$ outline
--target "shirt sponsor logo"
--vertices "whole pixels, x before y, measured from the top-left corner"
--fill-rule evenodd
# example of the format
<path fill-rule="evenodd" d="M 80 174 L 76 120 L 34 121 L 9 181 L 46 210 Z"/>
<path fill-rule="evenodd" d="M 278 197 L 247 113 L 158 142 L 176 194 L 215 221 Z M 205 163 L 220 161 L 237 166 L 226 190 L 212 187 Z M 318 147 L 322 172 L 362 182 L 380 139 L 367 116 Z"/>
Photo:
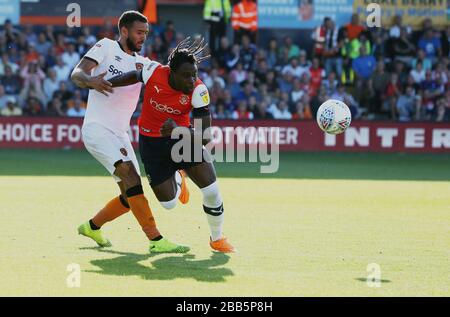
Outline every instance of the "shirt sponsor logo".
<path fill-rule="evenodd" d="M 181 111 L 173 108 L 167 105 L 163 104 L 161 104 L 151 98 L 150 101 L 150 105 L 158 111 L 165 113 L 179 115 L 181 114 Z"/>
<path fill-rule="evenodd" d="M 202 92 L 201 91 L 200 95 L 204 103 L 207 104 L 209 103 L 209 95 L 207 90 L 206 90 Z"/>
<path fill-rule="evenodd" d="M 185 95 L 181 95 L 180 100 L 179 98 L 179 102 L 183 105 L 187 105 L 189 101 L 189 96 Z"/>
<path fill-rule="evenodd" d="M 112 75 L 121 75 L 124 73 L 113 66 L 115 65 L 110 65 L 108 70 L 111 74 L 112 72 Z"/>

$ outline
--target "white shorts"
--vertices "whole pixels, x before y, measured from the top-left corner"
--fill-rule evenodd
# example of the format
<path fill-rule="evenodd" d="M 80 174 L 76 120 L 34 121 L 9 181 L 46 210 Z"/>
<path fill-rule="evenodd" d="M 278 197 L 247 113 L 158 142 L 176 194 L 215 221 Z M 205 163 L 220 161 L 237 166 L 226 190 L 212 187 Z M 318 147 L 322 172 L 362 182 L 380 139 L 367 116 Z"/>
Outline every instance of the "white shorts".
<path fill-rule="evenodd" d="M 96 123 L 88 123 L 82 126 L 82 136 L 84 144 L 89 153 L 95 158 L 104 166 L 117 182 L 122 181 L 114 173 L 116 168 L 114 164 L 122 160 L 123 162 L 132 161 L 139 176 L 140 174 L 140 168 L 128 134 L 118 135 L 112 131 L 101 125 Z"/>

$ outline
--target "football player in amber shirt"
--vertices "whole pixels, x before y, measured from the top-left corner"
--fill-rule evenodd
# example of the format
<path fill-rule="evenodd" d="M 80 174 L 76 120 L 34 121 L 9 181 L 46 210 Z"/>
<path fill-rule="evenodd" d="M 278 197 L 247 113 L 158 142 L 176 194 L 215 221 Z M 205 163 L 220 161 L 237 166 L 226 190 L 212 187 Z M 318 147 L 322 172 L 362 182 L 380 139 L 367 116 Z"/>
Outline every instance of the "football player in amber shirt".
<path fill-rule="evenodd" d="M 133 85 L 142 81 L 145 85 L 144 99 L 142 113 L 139 119 L 139 147 L 140 153 L 150 185 L 158 200 L 165 209 L 171 209 L 175 207 L 178 199 L 184 204 L 188 202 L 189 197 L 184 174 L 185 172 L 200 189 L 203 195 L 203 209 L 206 215 L 210 229 L 210 245 L 212 249 L 221 252 L 235 252 L 234 248 L 223 235 L 222 229 L 224 218 L 223 202 L 219 190 L 214 167 L 208 158 L 208 154 L 204 146 L 201 160 L 195 160 L 195 150 L 191 151 L 191 159 L 179 161 L 172 156 L 172 148 L 180 141 L 171 138 L 173 130 L 177 127 L 183 127 L 193 133 L 190 123 L 190 117 L 191 111 L 194 119 L 201 120 L 203 131 L 211 126 L 211 117 L 208 107 L 210 100 L 207 88 L 199 78 L 197 65 L 208 56 L 202 56 L 202 52 L 205 48 L 202 41 L 192 41 L 188 38 L 178 45 L 168 58 L 168 65 L 162 65 L 156 62 L 152 62 L 140 70 L 129 72 L 109 79 L 113 87 Z M 210 139 L 202 135 L 202 145 L 209 143 Z M 191 145 L 195 147 L 196 138 L 192 137 Z"/>

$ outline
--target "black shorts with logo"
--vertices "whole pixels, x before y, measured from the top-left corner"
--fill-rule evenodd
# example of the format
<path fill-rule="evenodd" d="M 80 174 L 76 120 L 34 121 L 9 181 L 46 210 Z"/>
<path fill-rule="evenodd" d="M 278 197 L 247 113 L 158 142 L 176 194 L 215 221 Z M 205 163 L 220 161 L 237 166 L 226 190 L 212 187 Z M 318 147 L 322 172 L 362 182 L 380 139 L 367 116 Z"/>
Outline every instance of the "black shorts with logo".
<path fill-rule="evenodd" d="M 191 150 L 190 158 L 186 161 L 176 162 L 172 159 L 171 152 L 173 147 L 180 140 L 172 139 L 169 137 L 151 137 L 140 134 L 139 137 L 139 148 L 140 154 L 148 180 L 151 186 L 157 186 L 173 176 L 177 170 L 185 170 L 203 163 L 205 160 L 203 155 L 199 158 L 194 158 L 194 150 Z"/>

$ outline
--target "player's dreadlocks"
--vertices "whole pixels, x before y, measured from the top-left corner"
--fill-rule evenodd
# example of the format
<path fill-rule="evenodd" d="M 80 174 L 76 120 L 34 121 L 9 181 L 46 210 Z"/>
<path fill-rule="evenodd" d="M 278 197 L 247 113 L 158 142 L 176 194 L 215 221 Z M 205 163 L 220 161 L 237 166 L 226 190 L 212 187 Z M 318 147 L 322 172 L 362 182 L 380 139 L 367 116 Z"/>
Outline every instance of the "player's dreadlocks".
<path fill-rule="evenodd" d="M 168 57 L 168 61 L 170 69 L 175 72 L 182 64 L 187 62 L 194 64 L 199 64 L 204 60 L 210 57 L 210 55 L 202 56 L 204 54 L 201 54 L 207 46 L 204 42 L 203 38 L 192 41 L 190 37 L 188 37 L 180 42 L 177 46 Z"/>

